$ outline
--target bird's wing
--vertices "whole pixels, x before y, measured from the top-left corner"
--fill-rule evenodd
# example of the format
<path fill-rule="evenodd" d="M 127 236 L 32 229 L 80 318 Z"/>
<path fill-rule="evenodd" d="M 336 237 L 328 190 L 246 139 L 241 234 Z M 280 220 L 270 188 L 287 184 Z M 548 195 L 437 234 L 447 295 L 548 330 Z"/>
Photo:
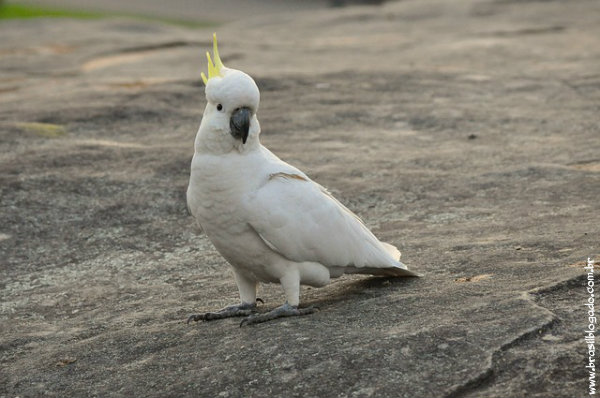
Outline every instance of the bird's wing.
<path fill-rule="evenodd" d="M 334 198 L 321 186 L 315 183 L 302 174 L 281 172 L 270 174 L 265 184 L 247 198 L 245 211 L 250 224 L 268 246 L 290 260 L 297 262 L 317 262 L 329 267 L 384 268 L 406 268 L 399 260 L 400 254 L 395 247 L 381 242 L 372 234 L 359 218 Z"/>

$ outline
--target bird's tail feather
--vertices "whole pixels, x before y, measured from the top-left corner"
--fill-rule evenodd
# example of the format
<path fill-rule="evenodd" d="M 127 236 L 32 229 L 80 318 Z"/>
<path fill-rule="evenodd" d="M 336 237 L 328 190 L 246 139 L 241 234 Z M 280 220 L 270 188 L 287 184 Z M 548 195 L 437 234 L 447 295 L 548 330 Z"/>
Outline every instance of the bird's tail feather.
<path fill-rule="evenodd" d="M 399 260 L 401 256 L 401 252 L 394 246 L 388 243 L 382 242 L 380 242 L 385 250 L 394 260 L 399 261 Z"/>
<path fill-rule="evenodd" d="M 408 267 L 400 261 L 401 253 L 396 247 L 388 243 L 381 242 L 384 248 L 388 253 L 395 261 L 395 267 L 385 268 L 381 268 L 369 269 L 374 272 L 366 272 L 375 275 L 400 276 L 411 276 L 420 277 L 423 275 L 416 272 L 408 270 Z"/>
<path fill-rule="evenodd" d="M 382 268 L 368 267 L 349 267 L 345 268 L 345 273 L 350 274 L 362 274 L 382 276 L 399 277 L 420 277 L 424 275 L 408 270 L 404 264 L 398 261 L 398 265 L 393 267 Z"/>
<path fill-rule="evenodd" d="M 420 277 L 424 275 L 408 270 L 406 265 L 399 261 L 401 254 L 399 250 L 394 246 L 388 243 L 383 242 L 379 242 L 387 253 L 392 257 L 393 263 L 386 266 L 378 267 L 356 267 L 352 266 L 342 267 L 329 267 L 333 277 L 337 277 L 344 273 L 349 274 L 360 274 L 395 277 Z"/>

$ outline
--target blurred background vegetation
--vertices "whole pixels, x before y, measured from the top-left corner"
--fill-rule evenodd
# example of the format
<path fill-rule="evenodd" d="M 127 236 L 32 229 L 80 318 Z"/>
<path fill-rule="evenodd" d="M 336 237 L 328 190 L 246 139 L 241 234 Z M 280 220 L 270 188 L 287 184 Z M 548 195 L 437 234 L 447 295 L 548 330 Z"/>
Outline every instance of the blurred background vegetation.
<path fill-rule="evenodd" d="M 91 19 L 109 17 L 125 17 L 146 19 L 178 24 L 193 27 L 204 27 L 224 22 L 255 16 L 261 16 L 298 11 L 317 11 L 326 8 L 360 4 L 380 4 L 386 0 L 168 0 L 98 0 L 94 1 L 84 0 L 0 0 L 0 19 L 19 19 L 43 17 Z"/>
<path fill-rule="evenodd" d="M 9 3 L 3 0 L 0 0 L 0 19 L 18 19 L 42 17 L 62 17 L 85 18 L 97 18 L 102 16 L 102 13 L 72 10 L 48 8 L 31 5 L 27 5 L 15 3 Z"/>
<path fill-rule="evenodd" d="M 110 17 L 124 17 L 156 21 L 191 27 L 207 27 L 215 25 L 215 22 L 193 19 L 171 18 L 167 16 L 163 17 L 144 13 L 143 2 L 138 2 L 140 5 L 140 13 L 125 12 L 108 10 L 102 10 L 102 1 L 97 2 L 98 7 L 90 7 L 88 2 L 81 1 L 81 7 L 77 6 L 76 2 L 65 2 L 66 6 L 44 4 L 40 5 L 36 3 L 0 0 L 0 20 L 15 19 L 46 18 L 65 18 L 88 19 L 96 19 Z M 76 3 L 74 8 L 71 4 Z"/>

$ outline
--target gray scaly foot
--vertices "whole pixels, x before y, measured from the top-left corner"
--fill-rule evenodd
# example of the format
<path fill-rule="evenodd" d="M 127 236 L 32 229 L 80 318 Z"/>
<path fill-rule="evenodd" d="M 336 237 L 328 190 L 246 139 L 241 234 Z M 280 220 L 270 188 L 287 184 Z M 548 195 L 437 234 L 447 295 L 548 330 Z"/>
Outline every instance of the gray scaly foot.
<path fill-rule="evenodd" d="M 201 320 L 203 321 L 207 321 L 232 317 L 242 316 L 246 316 L 250 315 L 255 312 L 257 307 L 256 303 L 240 303 L 242 304 L 229 306 L 222 309 L 216 312 L 208 312 L 203 314 L 199 314 L 191 315 L 187 321 L 188 325 L 191 321 L 197 322 Z M 257 299 L 257 301 L 262 301 L 261 299 Z"/>
<path fill-rule="evenodd" d="M 296 306 L 290 306 L 287 302 L 281 306 L 274 309 L 266 313 L 260 314 L 251 315 L 241 321 L 240 326 L 260 323 L 283 317 L 298 316 L 315 313 L 318 309 L 312 306 L 305 308 L 300 309 Z"/>

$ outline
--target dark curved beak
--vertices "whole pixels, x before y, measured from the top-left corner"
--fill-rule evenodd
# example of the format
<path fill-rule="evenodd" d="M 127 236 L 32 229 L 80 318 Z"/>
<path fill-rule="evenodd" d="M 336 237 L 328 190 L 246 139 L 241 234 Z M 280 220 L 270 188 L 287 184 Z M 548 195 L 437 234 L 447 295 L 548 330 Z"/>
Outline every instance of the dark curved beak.
<path fill-rule="evenodd" d="M 230 123 L 231 135 L 237 139 L 241 139 L 244 145 L 245 144 L 248 136 L 250 124 L 252 113 L 250 109 L 246 107 L 242 107 L 235 110 L 233 112 L 230 119 Z"/>

